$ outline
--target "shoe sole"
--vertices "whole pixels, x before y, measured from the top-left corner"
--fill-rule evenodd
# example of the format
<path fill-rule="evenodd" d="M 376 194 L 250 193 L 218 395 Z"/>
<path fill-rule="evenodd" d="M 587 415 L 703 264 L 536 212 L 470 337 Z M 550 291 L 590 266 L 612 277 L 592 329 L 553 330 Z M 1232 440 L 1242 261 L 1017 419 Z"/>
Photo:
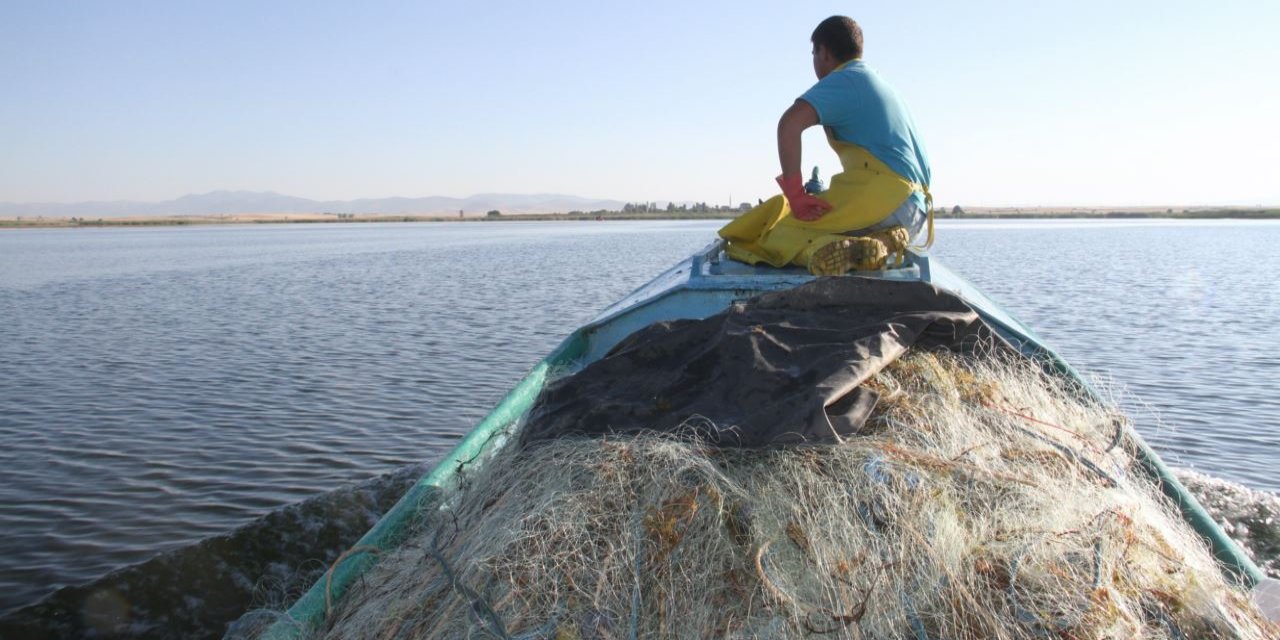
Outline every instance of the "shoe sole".
<path fill-rule="evenodd" d="M 896 226 L 885 230 L 870 234 L 868 237 L 874 238 L 882 242 L 885 246 L 888 253 L 896 256 L 894 265 L 901 265 L 905 262 L 906 250 L 910 241 L 910 237 L 906 229 L 901 226 Z"/>
<path fill-rule="evenodd" d="M 809 271 L 815 276 L 828 276 L 841 275 L 852 270 L 874 270 L 883 268 L 888 252 L 884 243 L 877 239 L 868 237 L 851 237 L 826 244 L 815 251 L 809 262 Z"/>

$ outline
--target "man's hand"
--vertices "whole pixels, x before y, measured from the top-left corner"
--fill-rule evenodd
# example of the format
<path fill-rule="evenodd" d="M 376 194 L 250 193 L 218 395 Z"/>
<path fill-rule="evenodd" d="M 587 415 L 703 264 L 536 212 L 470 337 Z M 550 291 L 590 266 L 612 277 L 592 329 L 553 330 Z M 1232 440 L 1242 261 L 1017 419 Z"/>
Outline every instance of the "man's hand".
<path fill-rule="evenodd" d="M 777 181 L 791 208 L 793 216 L 802 221 L 816 221 L 833 208 L 831 204 L 806 192 L 803 186 L 803 179 L 799 172 L 778 176 Z"/>

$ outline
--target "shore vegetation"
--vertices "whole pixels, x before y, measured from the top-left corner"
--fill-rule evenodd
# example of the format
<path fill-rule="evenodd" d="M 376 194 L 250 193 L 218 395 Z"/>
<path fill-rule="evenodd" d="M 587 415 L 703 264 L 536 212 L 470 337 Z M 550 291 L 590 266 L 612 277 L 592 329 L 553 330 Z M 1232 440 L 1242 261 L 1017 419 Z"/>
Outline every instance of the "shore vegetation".
<path fill-rule="evenodd" d="M 493 210 L 463 215 L 431 213 L 409 214 L 359 213 L 272 213 L 111 217 L 0 216 L 0 228 L 73 228 L 245 224 L 278 224 L 447 222 L 458 223 L 528 221 L 584 221 L 732 219 L 750 208 L 747 204 L 736 206 L 709 206 L 705 203 L 660 208 L 650 203 L 628 204 L 619 210 L 607 210 L 531 213 L 510 213 Z M 1280 208 L 1256 207 L 1205 207 L 1183 208 L 1156 207 L 1104 208 L 1037 207 L 982 207 L 966 208 L 957 205 L 935 209 L 936 219 L 1229 219 L 1280 220 Z"/>

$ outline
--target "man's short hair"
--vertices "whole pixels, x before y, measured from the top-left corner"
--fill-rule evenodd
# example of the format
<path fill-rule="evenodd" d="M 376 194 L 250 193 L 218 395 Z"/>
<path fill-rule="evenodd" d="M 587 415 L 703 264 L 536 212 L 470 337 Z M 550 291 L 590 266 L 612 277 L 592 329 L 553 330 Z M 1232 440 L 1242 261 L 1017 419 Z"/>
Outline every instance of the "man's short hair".
<path fill-rule="evenodd" d="M 845 62 L 862 56 L 863 50 L 863 36 L 861 28 L 853 19 L 845 16 L 832 16 L 822 21 L 814 31 L 811 37 L 811 42 L 817 47 L 825 47 L 839 62 Z"/>

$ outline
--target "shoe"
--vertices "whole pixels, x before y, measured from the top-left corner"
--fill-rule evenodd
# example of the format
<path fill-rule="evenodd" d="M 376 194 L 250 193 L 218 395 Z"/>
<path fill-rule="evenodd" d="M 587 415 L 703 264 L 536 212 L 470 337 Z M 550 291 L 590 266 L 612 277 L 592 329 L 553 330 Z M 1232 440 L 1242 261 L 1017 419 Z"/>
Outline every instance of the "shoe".
<path fill-rule="evenodd" d="M 826 276 L 841 275 L 851 270 L 875 270 L 883 268 L 888 254 L 885 243 L 876 238 L 861 236 L 832 241 L 816 250 L 811 257 L 808 266 L 810 273 L 816 276 Z"/>
<path fill-rule="evenodd" d="M 887 229 L 869 234 L 867 236 L 881 241 L 885 246 L 888 253 L 896 255 L 895 266 L 901 266 L 905 261 L 905 256 L 907 247 L 910 241 L 910 237 L 906 229 L 902 226 L 895 226 Z"/>

